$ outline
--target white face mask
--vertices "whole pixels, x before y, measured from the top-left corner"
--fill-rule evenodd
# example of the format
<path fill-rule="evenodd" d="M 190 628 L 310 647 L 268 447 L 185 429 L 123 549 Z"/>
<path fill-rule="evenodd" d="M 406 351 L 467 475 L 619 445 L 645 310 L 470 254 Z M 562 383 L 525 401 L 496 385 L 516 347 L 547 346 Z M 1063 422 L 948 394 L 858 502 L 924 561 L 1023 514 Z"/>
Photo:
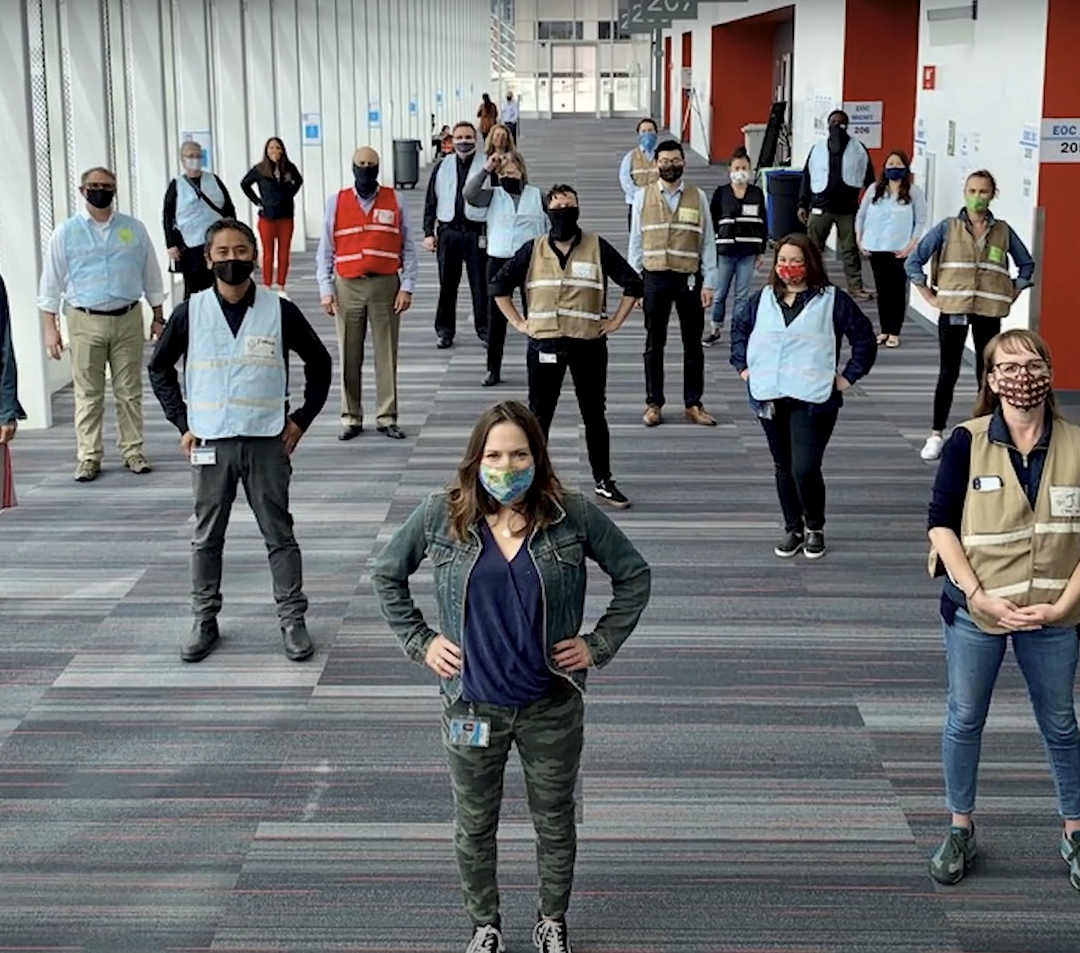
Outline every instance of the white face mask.
<path fill-rule="evenodd" d="M 187 157 L 182 160 L 183 169 L 188 172 L 196 172 L 200 171 L 202 166 L 200 158 L 194 157 Z"/>
<path fill-rule="evenodd" d="M 747 184 L 750 180 L 750 172 L 746 170 L 737 170 L 729 172 L 730 181 L 734 184 Z"/>

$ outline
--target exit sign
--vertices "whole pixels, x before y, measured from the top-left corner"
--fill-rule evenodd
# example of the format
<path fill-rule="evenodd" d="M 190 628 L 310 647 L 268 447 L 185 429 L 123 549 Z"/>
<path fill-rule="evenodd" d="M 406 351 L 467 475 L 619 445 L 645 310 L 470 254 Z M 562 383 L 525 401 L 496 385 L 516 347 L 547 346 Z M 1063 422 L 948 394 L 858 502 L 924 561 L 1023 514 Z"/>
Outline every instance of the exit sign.
<path fill-rule="evenodd" d="M 936 90 L 936 65 L 924 65 L 922 72 L 922 88 L 925 90 Z"/>

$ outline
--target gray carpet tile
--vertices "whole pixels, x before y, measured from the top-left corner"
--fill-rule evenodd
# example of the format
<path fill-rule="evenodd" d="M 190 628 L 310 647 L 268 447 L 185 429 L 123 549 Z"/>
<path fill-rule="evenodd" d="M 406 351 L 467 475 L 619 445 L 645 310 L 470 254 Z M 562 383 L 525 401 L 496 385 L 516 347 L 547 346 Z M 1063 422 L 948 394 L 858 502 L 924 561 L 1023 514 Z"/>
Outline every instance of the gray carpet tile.
<path fill-rule="evenodd" d="M 147 449 L 157 472 L 134 478 L 110 448 L 98 483 L 74 485 L 71 391 L 57 394 L 53 430 L 19 435 L 13 450 L 22 505 L 0 518 L 0 949 L 148 953 L 182 950 L 379 953 L 462 949 L 467 935 L 451 848 L 451 792 L 439 742 L 437 686 L 403 657 L 380 618 L 369 588 L 368 561 L 425 494 L 449 480 L 478 411 L 492 400 L 525 396 L 524 341 L 511 331 L 502 387 L 483 390 L 484 357 L 461 294 L 457 344 L 449 353 L 434 349 L 435 260 L 421 251 L 421 283 L 401 331 L 401 443 L 368 431 L 352 443 L 338 443 L 337 391 L 297 451 L 292 495 L 318 652 L 302 666 L 283 659 L 263 548 L 247 504 L 238 501 L 227 543 L 221 649 L 197 667 L 180 664 L 175 645 L 188 624 L 189 473 L 173 432 L 147 390 Z M 668 348 L 669 422 L 652 432 L 642 428 L 644 332 L 640 312 L 612 339 L 608 397 L 614 473 L 635 507 L 614 516 L 654 565 L 654 600 L 614 665 L 591 680 L 585 762 L 579 789 L 580 850 L 571 920 L 576 949 L 598 953 L 1075 953 L 1076 897 L 1058 855 L 1052 784 L 1021 680 L 1011 659 L 1002 672 L 983 749 L 978 872 L 949 891 L 933 885 L 924 867 L 944 825 L 939 756 L 944 684 L 936 585 L 924 575 L 926 502 L 933 469 L 920 461 L 936 369 L 936 339 L 917 318 L 849 397 L 827 457 L 830 555 L 819 563 L 777 561 L 770 551 L 780 529 L 770 456 L 722 345 L 707 351 L 706 405 L 721 423 L 711 431 L 686 424 L 677 410 L 682 368 L 677 333 Z M 633 138 L 625 123 L 568 119 L 526 123 L 522 145 L 535 184 L 569 181 L 580 187 L 584 223 L 625 249 L 625 208 L 616 182 L 617 160 Z M 499 851 L 509 949 L 527 949 L 536 896 L 533 836 L 517 758 L 509 765 Z M 569 380 L 552 431 L 551 448 L 564 481 L 590 491 L 583 434 Z M 335 352 L 332 324 L 319 310 L 311 253 L 298 257 L 292 294 Z M 435 619 L 430 570 L 423 566 L 414 579 L 417 602 Z M 691 177 L 710 191 L 724 173 L 690 157 Z M 597 569 L 586 611 L 592 621 L 603 611 L 607 587 Z M 968 368 L 955 403 L 958 420 L 974 394 Z M 366 408 L 375 406 L 370 366 L 364 378 Z M 406 195 L 418 225 L 422 191 Z"/>

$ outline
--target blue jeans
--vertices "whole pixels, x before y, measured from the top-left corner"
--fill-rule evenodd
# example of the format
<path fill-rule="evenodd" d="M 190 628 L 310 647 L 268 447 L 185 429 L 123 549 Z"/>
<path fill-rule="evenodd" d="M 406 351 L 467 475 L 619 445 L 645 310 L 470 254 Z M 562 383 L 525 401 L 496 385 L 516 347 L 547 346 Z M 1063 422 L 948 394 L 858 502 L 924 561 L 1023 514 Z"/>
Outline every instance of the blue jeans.
<path fill-rule="evenodd" d="M 738 257 L 734 256 L 718 255 L 718 285 L 711 314 L 711 323 L 714 328 L 724 327 L 726 311 L 726 299 L 734 279 L 734 313 L 735 319 L 745 313 L 750 295 L 750 289 L 756 256 L 752 255 Z"/>
<path fill-rule="evenodd" d="M 982 736 L 993 689 L 1010 637 L 1013 645 L 1013 652 L 1026 681 L 1036 720 L 1043 737 L 1055 782 L 1059 811 L 1064 819 L 1080 819 L 1080 732 L 1077 725 L 1073 695 L 1079 644 L 1076 627 L 1056 627 L 1001 636 L 982 633 L 966 611 L 958 610 L 953 624 L 944 626 L 949 688 L 942 747 L 947 808 L 954 813 L 971 814 L 975 808 L 978 767 Z"/>

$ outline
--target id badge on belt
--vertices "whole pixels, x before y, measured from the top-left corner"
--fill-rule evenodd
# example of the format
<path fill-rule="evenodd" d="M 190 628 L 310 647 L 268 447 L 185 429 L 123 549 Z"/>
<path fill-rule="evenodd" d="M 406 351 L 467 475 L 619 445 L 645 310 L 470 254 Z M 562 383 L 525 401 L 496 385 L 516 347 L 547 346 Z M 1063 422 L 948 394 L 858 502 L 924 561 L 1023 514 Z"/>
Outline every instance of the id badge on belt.
<path fill-rule="evenodd" d="M 470 711 L 468 715 L 463 717 L 457 716 L 449 718 L 449 743 L 456 746 L 485 748 L 489 746 L 491 723 L 490 719 L 478 716 Z"/>
<path fill-rule="evenodd" d="M 216 451 L 214 447 L 208 447 L 202 443 L 192 448 L 189 454 L 190 465 L 197 467 L 216 465 Z"/>

